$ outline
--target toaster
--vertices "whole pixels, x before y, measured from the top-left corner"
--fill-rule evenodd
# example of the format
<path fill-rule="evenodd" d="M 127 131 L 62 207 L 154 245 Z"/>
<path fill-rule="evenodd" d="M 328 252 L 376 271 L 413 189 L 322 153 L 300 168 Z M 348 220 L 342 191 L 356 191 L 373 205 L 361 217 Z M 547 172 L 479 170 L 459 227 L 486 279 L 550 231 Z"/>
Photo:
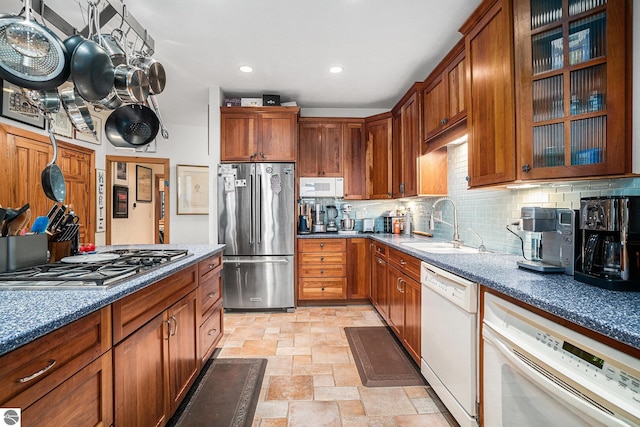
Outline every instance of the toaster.
<path fill-rule="evenodd" d="M 374 232 L 375 223 L 375 219 L 373 218 L 364 218 L 363 221 L 362 225 L 363 227 L 362 231 L 365 232 Z"/>

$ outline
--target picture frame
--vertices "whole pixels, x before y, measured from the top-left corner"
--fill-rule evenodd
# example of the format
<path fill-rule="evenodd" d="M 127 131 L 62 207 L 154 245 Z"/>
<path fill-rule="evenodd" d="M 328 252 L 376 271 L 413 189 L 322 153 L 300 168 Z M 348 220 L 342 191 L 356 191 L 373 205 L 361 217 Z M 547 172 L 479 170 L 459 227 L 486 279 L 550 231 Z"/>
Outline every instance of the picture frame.
<path fill-rule="evenodd" d="M 136 201 L 141 202 L 152 202 L 152 169 L 140 165 L 136 165 Z"/>
<path fill-rule="evenodd" d="M 176 165 L 177 183 L 177 215 L 208 215 L 209 211 L 209 172 L 207 166 L 181 165 Z"/>
<path fill-rule="evenodd" d="M 102 145 L 103 127 L 103 121 L 101 117 L 91 115 L 94 125 L 94 129 L 96 133 L 95 138 L 93 134 L 78 131 L 77 129 L 74 129 L 74 138 L 78 140 L 98 145 Z"/>
<path fill-rule="evenodd" d="M 128 165 L 126 162 L 116 162 L 115 167 L 114 174 L 113 179 L 114 177 L 114 183 L 120 185 L 127 185 L 128 183 L 127 169 Z"/>
<path fill-rule="evenodd" d="M 74 134 L 74 128 L 71 122 L 65 109 L 61 107 L 58 112 L 52 115 L 53 119 L 53 125 L 52 129 L 54 134 L 65 137 L 73 138 Z"/>
<path fill-rule="evenodd" d="M 106 231 L 106 220 L 105 216 L 106 196 L 106 173 L 104 169 L 96 169 L 96 233 L 98 233 Z"/>
<path fill-rule="evenodd" d="M 45 130 L 45 118 L 36 107 L 32 106 L 26 99 L 22 92 L 21 88 L 2 79 L 2 89 L 1 94 L 2 102 L 0 110 L 0 116 L 8 118 L 26 124 Z"/>
<path fill-rule="evenodd" d="M 128 187 L 115 185 L 113 187 L 113 218 L 128 218 Z"/>

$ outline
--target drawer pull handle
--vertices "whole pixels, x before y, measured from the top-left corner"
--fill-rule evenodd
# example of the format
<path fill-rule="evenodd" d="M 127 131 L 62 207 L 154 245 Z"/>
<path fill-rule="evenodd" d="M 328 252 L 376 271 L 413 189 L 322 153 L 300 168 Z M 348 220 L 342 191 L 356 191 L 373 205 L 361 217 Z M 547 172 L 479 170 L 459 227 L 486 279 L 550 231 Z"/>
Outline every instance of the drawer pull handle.
<path fill-rule="evenodd" d="M 380 260 L 382 259 L 377 258 L 377 260 L 378 264 L 382 264 L 380 265 L 384 264 L 384 261 Z"/>
<path fill-rule="evenodd" d="M 408 263 L 402 259 L 400 259 L 400 263 L 401 265 L 405 265 Z"/>
<path fill-rule="evenodd" d="M 216 334 L 217 333 L 217 329 L 212 329 L 208 332 L 208 336 L 209 335 L 211 336 Z"/>
<path fill-rule="evenodd" d="M 165 321 L 167 322 L 169 329 L 169 334 L 167 339 L 170 339 L 170 337 L 175 336 L 177 333 L 178 328 L 178 324 L 177 320 L 175 316 L 171 316 L 168 320 Z M 175 327 L 172 333 L 171 328 L 171 321 L 173 320 Z"/>
<path fill-rule="evenodd" d="M 324 270 L 320 270 L 320 274 L 324 274 Z"/>
<path fill-rule="evenodd" d="M 217 294 L 218 293 L 212 292 L 208 294 L 209 299 L 210 298 L 214 298 Z"/>
<path fill-rule="evenodd" d="M 320 243 L 319 247 L 320 245 L 320 248 L 324 248 L 324 243 Z"/>
<path fill-rule="evenodd" d="M 324 259 L 326 258 L 322 257 L 320 259 L 321 262 L 325 260 Z"/>
<path fill-rule="evenodd" d="M 50 360 L 48 365 L 47 366 L 31 375 L 21 378 L 17 381 L 20 383 L 26 383 L 40 376 L 49 370 L 56 364 L 56 360 Z"/>
<path fill-rule="evenodd" d="M 217 266 L 215 264 L 209 264 L 209 269 L 213 269 Z"/>

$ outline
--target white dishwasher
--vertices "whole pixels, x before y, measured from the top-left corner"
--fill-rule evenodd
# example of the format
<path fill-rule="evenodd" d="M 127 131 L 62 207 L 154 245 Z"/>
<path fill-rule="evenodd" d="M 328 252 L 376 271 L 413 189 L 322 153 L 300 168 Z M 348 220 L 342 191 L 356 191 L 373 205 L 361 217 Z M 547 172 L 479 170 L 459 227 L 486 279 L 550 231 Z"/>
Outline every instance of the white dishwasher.
<path fill-rule="evenodd" d="M 422 299 L 421 372 L 452 415 L 462 427 L 477 427 L 477 397 L 478 393 L 477 376 L 477 284 L 422 261 L 421 269 Z"/>

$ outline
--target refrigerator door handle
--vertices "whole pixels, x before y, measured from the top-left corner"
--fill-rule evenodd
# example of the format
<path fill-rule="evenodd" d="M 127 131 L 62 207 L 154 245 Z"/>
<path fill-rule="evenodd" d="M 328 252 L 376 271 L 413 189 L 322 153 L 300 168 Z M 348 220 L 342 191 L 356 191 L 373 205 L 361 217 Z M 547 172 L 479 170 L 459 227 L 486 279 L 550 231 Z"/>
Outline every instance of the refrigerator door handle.
<path fill-rule="evenodd" d="M 251 196 L 250 198 L 251 202 L 250 209 L 249 237 L 249 244 L 253 246 L 254 240 L 254 216 L 255 212 L 254 193 L 254 176 L 252 172 L 250 175 L 250 187 L 249 191 Z"/>
<path fill-rule="evenodd" d="M 258 213 L 257 230 L 257 234 L 256 241 L 257 239 L 257 244 L 261 244 L 262 230 L 262 204 L 263 202 L 262 175 L 258 173 L 258 191 L 257 193 L 259 197 L 258 203 L 257 203 L 259 211 Z"/>
<path fill-rule="evenodd" d="M 248 259 L 235 259 L 237 260 L 229 259 L 223 259 L 223 264 L 227 263 L 232 264 L 287 264 L 290 262 L 286 259 L 275 259 L 271 260 L 267 259 L 254 260 Z"/>

